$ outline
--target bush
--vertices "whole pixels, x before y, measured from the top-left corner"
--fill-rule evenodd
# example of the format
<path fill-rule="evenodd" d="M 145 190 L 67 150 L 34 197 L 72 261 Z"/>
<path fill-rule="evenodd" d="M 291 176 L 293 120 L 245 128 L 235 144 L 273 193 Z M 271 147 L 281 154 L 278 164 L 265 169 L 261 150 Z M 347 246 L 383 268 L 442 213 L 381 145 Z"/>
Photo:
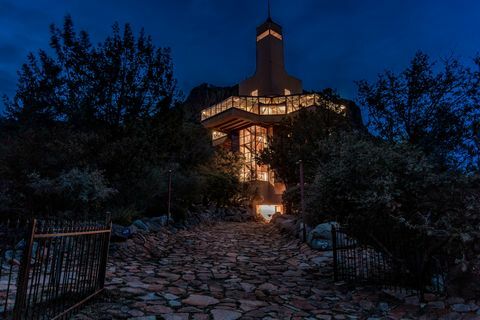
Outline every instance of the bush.
<path fill-rule="evenodd" d="M 241 185 L 239 179 L 239 175 L 242 165 L 242 158 L 237 154 L 221 148 L 215 151 L 215 153 L 211 160 L 207 164 L 200 167 L 199 172 L 201 176 L 204 199 L 207 202 L 211 202 L 218 206 L 224 206 L 233 203 L 241 197 Z"/>
<path fill-rule="evenodd" d="M 474 243 L 480 241 L 480 180 L 478 176 L 470 176 L 450 171 L 443 171 L 421 151 L 410 146 L 390 144 L 368 137 L 360 137 L 348 134 L 332 136 L 318 143 L 317 157 L 318 161 L 314 182 L 307 187 L 307 216 L 309 224 L 317 224 L 328 220 L 335 219 L 348 225 L 351 231 L 358 235 L 369 233 L 379 239 L 398 239 L 397 243 L 381 243 L 384 247 L 393 251 L 401 240 L 406 251 L 402 252 L 400 258 L 408 262 L 415 258 L 413 262 L 425 266 L 430 265 L 433 253 L 447 258 L 451 265 L 462 264 L 463 272 L 472 274 L 477 266 L 479 250 L 474 247 Z"/>
<path fill-rule="evenodd" d="M 29 186 L 31 190 L 30 204 L 32 211 L 41 214 L 55 215 L 59 212 L 71 212 L 87 214 L 91 213 L 96 214 L 102 211 L 107 200 L 116 193 L 116 190 L 108 186 L 101 172 L 95 170 L 81 169 L 75 168 L 67 172 L 65 172 L 54 178 L 44 178 L 35 173 L 31 174 Z"/>
<path fill-rule="evenodd" d="M 369 220 L 378 219 L 383 216 L 395 217 L 411 225 L 442 230 L 449 229 L 462 222 L 460 218 L 465 218 L 475 212 L 480 206 L 474 176 L 468 176 L 449 171 L 442 171 L 427 157 L 420 151 L 410 146 L 390 144 L 370 138 L 361 138 L 348 134 L 332 136 L 319 143 L 317 152 L 318 164 L 314 181 L 307 189 L 307 202 L 310 222 L 315 223 L 327 217 L 331 218 L 335 217 L 346 222 L 359 216 Z"/>
<path fill-rule="evenodd" d="M 142 216 L 141 213 L 134 208 L 128 207 L 124 208 L 120 208 L 114 209 L 111 213 L 111 218 L 113 223 L 118 224 L 124 226 L 128 226 L 130 225 L 136 220 Z"/>

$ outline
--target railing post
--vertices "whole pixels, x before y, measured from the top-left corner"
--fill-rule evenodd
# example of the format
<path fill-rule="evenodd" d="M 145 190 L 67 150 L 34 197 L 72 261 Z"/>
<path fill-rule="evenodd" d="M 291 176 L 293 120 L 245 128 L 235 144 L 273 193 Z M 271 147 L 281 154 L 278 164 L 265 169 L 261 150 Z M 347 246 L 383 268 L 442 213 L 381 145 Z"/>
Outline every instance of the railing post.
<path fill-rule="evenodd" d="M 332 237 L 332 241 L 333 259 L 334 279 L 335 282 L 338 281 L 337 258 L 337 234 L 335 226 L 332 223 L 332 230 L 331 228 Z"/>
<path fill-rule="evenodd" d="M 99 278 L 99 288 L 97 289 L 103 289 L 105 284 L 106 272 L 108 257 L 109 248 L 111 236 L 112 227 L 112 223 L 110 220 L 109 225 L 110 232 L 104 235 L 107 238 L 102 249 L 102 253 Z"/>
<path fill-rule="evenodd" d="M 13 319 L 22 319 L 22 313 L 25 311 L 26 305 L 30 268 L 32 251 L 34 240 L 37 221 L 35 218 L 29 225 L 25 240 L 25 247 L 20 266 L 17 281 L 17 290 L 15 302 Z"/>

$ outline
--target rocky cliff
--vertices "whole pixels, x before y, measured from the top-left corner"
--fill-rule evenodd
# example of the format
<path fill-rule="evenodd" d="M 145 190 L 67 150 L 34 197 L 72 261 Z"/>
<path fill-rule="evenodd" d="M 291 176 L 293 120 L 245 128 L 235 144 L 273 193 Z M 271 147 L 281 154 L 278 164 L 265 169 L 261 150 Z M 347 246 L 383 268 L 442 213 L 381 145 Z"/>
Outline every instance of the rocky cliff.
<path fill-rule="evenodd" d="M 200 121 L 201 110 L 220 102 L 226 99 L 231 96 L 238 95 L 238 85 L 233 86 L 229 87 L 219 87 L 204 83 L 192 89 L 186 100 L 181 104 L 181 107 L 184 111 L 187 118 L 196 121 Z"/>

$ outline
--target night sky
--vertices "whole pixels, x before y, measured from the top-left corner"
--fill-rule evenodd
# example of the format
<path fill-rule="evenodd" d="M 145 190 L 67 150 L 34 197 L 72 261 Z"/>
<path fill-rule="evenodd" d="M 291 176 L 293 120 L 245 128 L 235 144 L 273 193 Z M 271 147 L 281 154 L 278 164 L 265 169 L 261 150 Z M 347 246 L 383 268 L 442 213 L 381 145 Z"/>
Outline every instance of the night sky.
<path fill-rule="evenodd" d="M 385 69 L 402 70 L 417 50 L 425 51 L 436 59 L 453 54 L 467 61 L 480 51 L 480 0 L 303 0 L 272 0 L 272 18 L 283 26 L 286 45 L 286 62 L 289 73 L 303 80 L 305 89 L 318 90 L 328 87 L 336 88 L 341 95 L 354 100 L 357 92 L 353 81 L 363 79 L 372 80 Z M 87 30 L 94 42 L 99 42 L 110 33 L 113 22 L 125 23 L 129 21 L 137 32 L 142 27 L 152 36 L 157 46 L 168 46 L 172 48 L 175 67 L 180 89 L 187 94 L 191 88 L 204 82 L 222 86 L 232 85 L 252 74 L 255 68 L 255 27 L 266 19 L 266 0 L 67 0 L 0 0 L 0 94 L 12 95 L 15 89 L 16 73 L 30 51 L 48 47 L 50 23 L 60 24 L 67 13 L 72 15 L 77 28 Z"/>

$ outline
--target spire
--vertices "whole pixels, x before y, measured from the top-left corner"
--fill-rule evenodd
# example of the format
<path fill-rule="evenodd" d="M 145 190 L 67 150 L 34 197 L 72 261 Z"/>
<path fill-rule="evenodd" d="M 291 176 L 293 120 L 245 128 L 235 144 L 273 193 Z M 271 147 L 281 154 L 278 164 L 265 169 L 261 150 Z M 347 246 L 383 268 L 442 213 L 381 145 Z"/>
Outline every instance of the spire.
<path fill-rule="evenodd" d="M 257 27 L 256 38 L 256 71 L 253 76 L 243 81 L 239 85 L 239 94 L 249 96 L 269 96 L 295 94 L 301 94 L 303 90 L 301 81 L 289 75 L 285 69 L 284 56 L 284 47 L 282 26 L 271 20 L 271 0 L 267 0 L 267 20 Z"/>
<path fill-rule="evenodd" d="M 271 20 L 271 4 L 270 0 L 268 0 L 268 20 Z"/>

